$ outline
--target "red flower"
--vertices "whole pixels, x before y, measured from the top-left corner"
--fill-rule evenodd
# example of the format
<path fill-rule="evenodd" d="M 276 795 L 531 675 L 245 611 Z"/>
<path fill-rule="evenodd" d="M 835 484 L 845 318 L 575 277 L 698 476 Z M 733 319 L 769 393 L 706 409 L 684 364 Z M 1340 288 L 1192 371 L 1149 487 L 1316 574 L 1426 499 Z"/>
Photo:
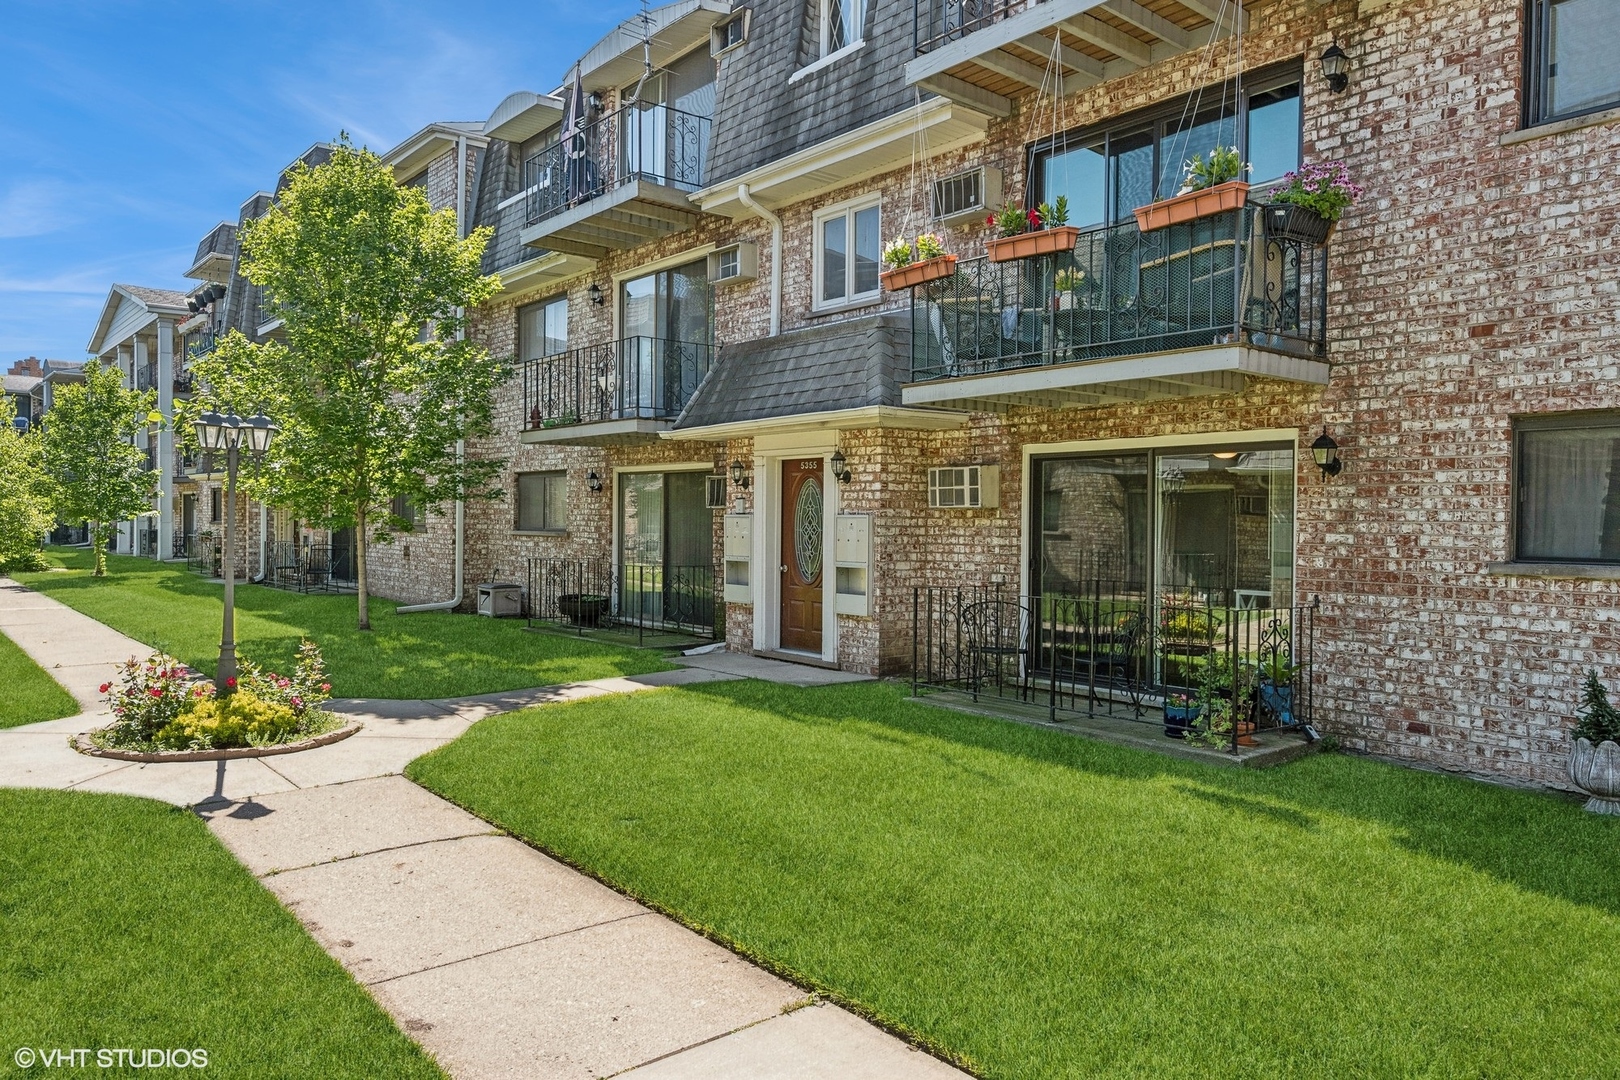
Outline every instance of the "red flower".
<path fill-rule="evenodd" d="M 111 686 L 111 682 L 105 682 L 99 686 L 99 692 L 104 694 L 108 692 Z"/>
<path fill-rule="evenodd" d="M 328 683 L 321 683 L 321 690 L 324 692 L 329 692 L 332 686 Z"/>
<path fill-rule="evenodd" d="M 149 689 L 149 694 L 155 698 L 162 698 L 164 691 L 159 687 L 154 687 Z"/>
<path fill-rule="evenodd" d="M 237 679 L 234 677 L 228 677 L 226 680 L 226 687 L 234 689 L 237 684 Z"/>

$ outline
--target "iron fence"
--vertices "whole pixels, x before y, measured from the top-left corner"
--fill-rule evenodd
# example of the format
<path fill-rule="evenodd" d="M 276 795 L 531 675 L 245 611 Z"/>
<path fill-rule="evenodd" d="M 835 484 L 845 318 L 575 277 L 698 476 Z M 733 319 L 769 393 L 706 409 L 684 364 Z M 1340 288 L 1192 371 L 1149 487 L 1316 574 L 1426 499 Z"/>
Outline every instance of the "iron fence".
<path fill-rule="evenodd" d="M 156 362 L 152 361 L 135 367 L 134 375 L 135 389 L 141 391 L 156 389 L 158 385 L 158 367 Z"/>
<path fill-rule="evenodd" d="M 522 373 L 526 431 L 593 422 L 633 419 L 672 419 L 680 413 L 712 367 L 715 348 L 712 344 L 668 340 L 644 336 L 621 339 L 523 363 Z"/>
<path fill-rule="evenodd" d="M 914 0 L 914 53 L 919 56 L 984 28 L 1028 7 L 1027 0 Z"/>
<path fill-rule="evenodd" d="M 712 119 L 655 104 L 640 104 L 616 110 L 582 126 L 582 131 L 542 150 L 524 164 L 527 223 L 533 224 L 605 194 L 625 184 L 641 180 L 690 192 L 703 187 Z"/>
<path fill-rule="evenodd" d="M 342 592 L 350 583 L 350 573 L 344 551 L 334 552 L 333 545 L 294 541 L 272 541 L 267 548 L 263 584 L 298 592 Z"/>
<path fill-rule="evenodd" d="M 913 379 L 917 381 L 1188 348 L 1241 343 L 1304 356 L 1325 355 L 1327 265 L 1325 247 L 1268 231 L 1263 206 L 1251 206 L 1144 233 L 1132 222 L 1081 233 L 1072 252 L 998 263 L 982 258 L 959 263 L 955 275 L 912 289 Z"/>
<path fill-rule="evenodd" d="M 1315 672 L 1313 664 L 1316 603 L 1274 608 L 1237 607 L 1223 602 L 1219 591 L 1196 589 L 1146 591 L 1134 586 L 1092 582 L 1084 594 L 1023 594 L 1003 586 L 915 587 L 912 613 L 913 695 L 926 686 L 1044 707 L 1053 722 L 1068 716 L 1111 717 L 1162 726 L 1167 737 L 1195 737 L 1231 748 L 1248 744 L 1257 730 L 1298 729 L 1313 723 Z"/>
<path fill-rule="evenodd" d="M 194 531 L 188 532 L 177 531 L 172 534 L 171 547 L 172 558 L 190 560 L 192 551 L 197 539 L 197 535 Z"/>
<path fill-rule="evenodd" d="M 90 533 L 87 525 L 65 525 L 59 524 L 52 529 L 48 536 L 48 542 L 53 545 L 62 546 L 82 546 L 90 544 Z"/>
<path fill-rule="evenodd" d="M 195 533 L 187 533 L 185 554 L 188 570 L 212 577 L 222 577 L 223 565 L 222 556 L 223 534 L 206 531 Z"/>
<path fill-rule="evenodd" d="M 673 566 L 638 563 L 618 563 L 604 559 L 566 559 L 534 557 L 528 560 L 524 608 L 529 624 L 550 623 L 583 632 L 589 629 L 633 630 L 642 638 L 648 631 L 676 633 L 711 639 L 722 636 L 724 612 L 718 587 L 719 579 L 713 565 Z"/>

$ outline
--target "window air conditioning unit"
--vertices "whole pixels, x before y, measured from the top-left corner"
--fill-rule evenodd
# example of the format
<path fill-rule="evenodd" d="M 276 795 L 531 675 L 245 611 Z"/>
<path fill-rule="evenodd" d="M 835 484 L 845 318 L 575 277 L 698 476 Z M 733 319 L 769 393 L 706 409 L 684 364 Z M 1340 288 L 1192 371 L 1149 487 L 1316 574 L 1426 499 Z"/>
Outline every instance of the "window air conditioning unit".
<path fill-rule="evenodd" d="M 973 465 L 937 467 L 928 469 L 928 504 L 930 508 L 951 509 L 979 509 L 996 508 L 999 504 L 999 465 Z"/>
<path fill-rule="evenodd" d="M 982 166 L 937 180 L 932 184 L 932 220 L 946 225 L 982 217 L 1001 205 L 1002 197 L 1002 170 L 993 166 Z"/>
<path fill-rule="evenodd" d="M 707 258 L 708 277 L 710 282 L 717 284 L 756 280 L 758 272 L 757 244 L 751 241 L 745 241 L 715 250 Z"/>

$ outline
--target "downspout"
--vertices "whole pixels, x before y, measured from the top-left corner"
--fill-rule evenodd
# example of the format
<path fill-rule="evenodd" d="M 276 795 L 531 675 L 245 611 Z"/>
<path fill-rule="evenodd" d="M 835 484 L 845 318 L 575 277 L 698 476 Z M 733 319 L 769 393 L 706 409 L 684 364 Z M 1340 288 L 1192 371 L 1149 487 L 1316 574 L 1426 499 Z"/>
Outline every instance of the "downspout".
<path fill-rule="evenodd" d="M 453 574 L 453 596 L 447 600 L 423 604 L 396 607 L 396 614 L 404 614 L 454 610 L 461 602 L 464 592 L 465 520 L 465 504 L 463 499 L 456 499 L 455 507 Z M 457 207 L 458 233 L 463 238 L 467 235 L 466 204 L 467 138 L 463 134 L 458 140 L 457 169 Z M 464 460 L 465 442 L 459 439 L 456 444 L 456 458 L 458 465 Z M 464 339 L 466 333 L 463 328 L 457 332 L 458 341 Z"/>
<path fill-rule="evenodd" d="M 780 332 L 781 286 L 781 270 L 783 229 L 780 217 L 756 201 L 751 195 L 748 184 L 744 183 L 738 185 L 737 194 L 739 202 L 772 225 L 770 320 L 770 336 L 777 336 Z"/>

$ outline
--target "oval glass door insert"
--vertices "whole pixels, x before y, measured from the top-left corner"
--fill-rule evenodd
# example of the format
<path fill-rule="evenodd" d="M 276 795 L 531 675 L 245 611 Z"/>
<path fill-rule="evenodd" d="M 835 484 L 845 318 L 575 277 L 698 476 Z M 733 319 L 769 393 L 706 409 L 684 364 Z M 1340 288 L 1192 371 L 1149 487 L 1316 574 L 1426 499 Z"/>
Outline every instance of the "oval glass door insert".
<path fill-rule="evenodd" d="M 799 577 L 806 583 L 814 582 L 820 575 L 822 566 L 823 510 L 822 489 L 816 477 L 805 477 L 799 488 L 795 510 L 795 525 L 794 548 Z"/>

